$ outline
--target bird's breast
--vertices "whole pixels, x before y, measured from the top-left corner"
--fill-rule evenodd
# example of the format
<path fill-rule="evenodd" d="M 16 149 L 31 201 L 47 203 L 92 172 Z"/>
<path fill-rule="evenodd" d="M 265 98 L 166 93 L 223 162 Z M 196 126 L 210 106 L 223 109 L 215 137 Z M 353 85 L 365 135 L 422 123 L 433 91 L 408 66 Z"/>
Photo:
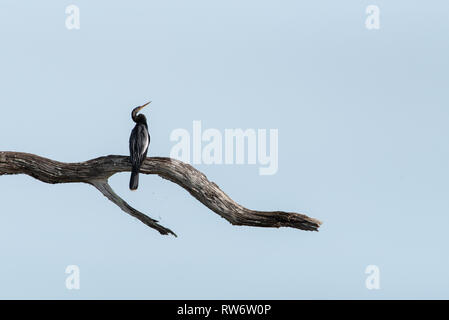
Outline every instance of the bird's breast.
<path fill-rule="evenodd" d="M 145 137 L 143 142 L 143 146 L 144 146 L 142 154 L 144 154 L 147 150 L 149 146 L 149 138 L 148 134 L 149 133 L 145 134 Z"/>

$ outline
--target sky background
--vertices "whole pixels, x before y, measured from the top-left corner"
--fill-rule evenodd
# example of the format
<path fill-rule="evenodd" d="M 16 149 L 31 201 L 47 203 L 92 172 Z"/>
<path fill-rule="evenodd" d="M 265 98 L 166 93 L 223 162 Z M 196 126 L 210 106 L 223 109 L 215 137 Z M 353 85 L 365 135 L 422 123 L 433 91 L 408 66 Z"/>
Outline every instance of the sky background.
<path fill-rule="evenodd" d="M 116 192 L 138 209 L 155 218 L 178 234 L 178 238 L 163 236 L 123 212 L 92 187 L 84 184 L 48 185 L 26 176 L 0 176 L 0 298 L 50 299 L 339 299 L 449 298 L 449 258 L 447 253 L 449 218 L 449 90 L 448 1 L 236 1 L 39 1 L 7 0 L 0 3 L 0 150 L 29 152 L 61 161 L 77 162 L 108 154 L 128 154 L 128 138 L 133 125 L 129 115 L 132 108 L 152 99 L 151 107 L 146 111 L 152 139 L 148 156 L 168 156 L 174 143 L 168 137 L 176 127 L 192 131 L 192 121 L 201 119 L 203 128 L 279 129 L 279 171 L 273 176 L 260 176 L 255 165 L 195 165 L 235 200 L 252 209 L 299 211 L 324 222 L 319 232 L 232 226 L 177 186 L 156 176 L 141 176 L 138 193 L 128 191 L 129 173 L 116 174 L 110 181 Z M 65 7 L 72 4 L 79 6 L 81 29 L 69 31 L 65 26 Z M 380 7 L 380 30 L 365 29 L 366 6 L 374 4 Z M 67 264 L 80 266 L 80 290 L 68 290 L 65 286 Z M 367 290 L 365 267 L 376 264 L 380 270 L 380 290 Z"/>

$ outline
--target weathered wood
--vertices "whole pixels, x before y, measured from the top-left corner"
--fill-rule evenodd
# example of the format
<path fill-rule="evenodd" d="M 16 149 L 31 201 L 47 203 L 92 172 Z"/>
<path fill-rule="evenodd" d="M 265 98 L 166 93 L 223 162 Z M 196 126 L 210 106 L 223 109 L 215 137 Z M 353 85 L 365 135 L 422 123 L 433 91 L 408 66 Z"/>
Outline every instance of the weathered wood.
<path fill-rule="evenodd" d="M 146 159 L 141 168 L 141 174 L 156 174 L 183 187 L 194 197 L 210 209 L 234 225 L 265 227 L 288 227 L 312 231 L 317 231 L 322 222 L 299 213 L 278 211 L 259 211 L 247 209 L 234 201 L 213 182 L 209 181 L 205 175 L 190 165 L 174 159 L 159 157 L 152 157 Z M 124 211 L 163 234 L 175 234 L 170 230 L 160 225 L 153 219 L 133 208 L 117 195 L 108 184 L 108 179 L 117 172 L 129 172 L 132 168 L 127 156 L 111 155 L 77 163 L 64 163 L 41 157 L 33 154 L 14 152 L 0 152 L 0 175 L 21 174 L 26 174 L 43 182 L 52 184 L 65 183 L 85 183 L 93 185 L 104 195 Z"/>

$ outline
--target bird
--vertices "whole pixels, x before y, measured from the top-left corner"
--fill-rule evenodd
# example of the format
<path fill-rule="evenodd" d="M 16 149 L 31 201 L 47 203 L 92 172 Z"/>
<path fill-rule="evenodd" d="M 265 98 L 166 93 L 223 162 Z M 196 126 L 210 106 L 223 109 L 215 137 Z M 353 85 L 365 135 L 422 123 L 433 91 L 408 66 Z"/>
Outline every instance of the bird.
<path fill-rule="evenodd" d="M 130 160 L 132 167 L 130 182 L 129 187 L 131 191 L 137 190 L 139 183 L 139 174 L 140 168 L 142 164 L 146 158 L 150 142 L 150 138 L 146 116 L 142 114 L 138 114 L 140 110 L 141 110 L 152 102 L 151 101 L 141 106 L 137 107 L 133 109 L 131 115 L 132 119 L 136 124 L 131 133 L 129 141 Z"/>

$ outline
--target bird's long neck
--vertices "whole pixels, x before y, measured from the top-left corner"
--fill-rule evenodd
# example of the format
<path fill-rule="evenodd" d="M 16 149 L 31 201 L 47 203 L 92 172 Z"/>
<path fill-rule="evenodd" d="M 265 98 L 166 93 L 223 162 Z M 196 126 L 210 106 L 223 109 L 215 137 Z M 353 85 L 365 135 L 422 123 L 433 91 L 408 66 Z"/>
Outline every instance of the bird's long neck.
<path fill-rule="evenodd" d="M 132 115 L 132 120 L 136 123 L 138 123 L 138 119 L 137 112 L 138 112 L 137 110 L 133 110 Z"/>

